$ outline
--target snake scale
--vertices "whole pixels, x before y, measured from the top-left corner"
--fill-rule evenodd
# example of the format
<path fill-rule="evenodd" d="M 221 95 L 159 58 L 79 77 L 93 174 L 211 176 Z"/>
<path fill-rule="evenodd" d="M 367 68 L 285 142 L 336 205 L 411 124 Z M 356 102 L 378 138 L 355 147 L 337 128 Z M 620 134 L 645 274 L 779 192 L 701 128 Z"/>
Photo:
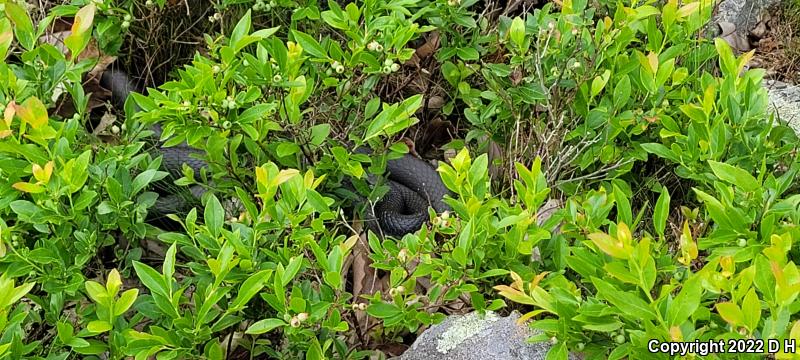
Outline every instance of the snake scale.
<path fill-rule="evenodd" d="M 373 207 L 368 207 L 367 215 L 368 223 L 370 228 L 392 236 L 400 236 L 416 231 L 429 219 L 428 206 L 440 213 L 451 209 L 444 201 L 444 196 L 450 193 L 442 181 L 438 173 L 430 164 L 407 153 L 401 158 L 388 160 L 386 166 L 389 190 Z M 154 149 L 154 156 L 162 155 L 162 167 L 174 180 L 182 177 L 182 165 L 187 164 L 197 174 L 208 165 L 202 160 L 196 157 L 204 152 L 185 143 L 166 148 L 161 140 L 161 126 L 157 124 L 150 128 L 157 139 Z M 112 93 L 112 100 L 117 109 L 122 109 L 129 94 L 137 90 L 125 72 L 119 70 L 109 69 L 104 72 L 99 83 Z M 180 194 L 165 194 L 158 199 L 152 209 L 157 214 L 186 213 L 191 206 Z M 205 191 L 204 187 L 194 186 L 190 188 L 191 196 L 199 199 Z M 369 154 L 370 150 L 356 149 L 358 153 Z M 369 182 L 375 184 L 374 178 Z M 379 227 L 374 226 L 375 222 Z"/>

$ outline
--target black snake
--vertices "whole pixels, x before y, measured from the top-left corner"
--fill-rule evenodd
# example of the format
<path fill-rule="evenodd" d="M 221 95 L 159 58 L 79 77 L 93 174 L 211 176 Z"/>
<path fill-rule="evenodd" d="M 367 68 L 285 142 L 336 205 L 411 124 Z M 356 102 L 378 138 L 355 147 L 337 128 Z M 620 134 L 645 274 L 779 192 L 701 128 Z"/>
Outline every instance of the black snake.
<path fill-rule="evenodd" d="M 450 194 L 436 170 L 428 163 L 409 154 L 398 159 L 388 160 L 386 166 L 389 190 L 373 207 L 369 207 L 367 219 L 374 218 L 380 228 L 370 225 L 371 229 L 380 231 L 387 235 L 400 236 L 416 231 L 429 219 L 428 206 L 440 213 L 451 209 L 443 200 L 446 194 Z M 175 179 L 182 177 L 182 165 L 187 164 L 197 174 L 208 165 L 204 161 L 197 158 L 203 151 L 189 147 L 186 143 L 167 148 L 159 139 L 155 147 L 156 155 L 162 155 L 162 168 Z M 126 74 L 122 71 L 110 69 L 104 72 L 100 81 L 101 85 L 112 92 L 112 99 L 118 109 L 122 109 L 129 94 L 137 90 Z M 181 213 L 187 210 L 187 201 L 179 194 L 166 194 L 158 199 L 152 210 L 159 214 Z M 194 186 L 190 188 L 193 197 L 198 198 L 206 191 L 202 186 Z M 155 137 L 161 139 L 161 127 L 157 124 L 151 127 Z M 358 149 L 357 152 L 368 154 L 368 150 Z M 369 181 L 374 184 L 374 178 Z"/>

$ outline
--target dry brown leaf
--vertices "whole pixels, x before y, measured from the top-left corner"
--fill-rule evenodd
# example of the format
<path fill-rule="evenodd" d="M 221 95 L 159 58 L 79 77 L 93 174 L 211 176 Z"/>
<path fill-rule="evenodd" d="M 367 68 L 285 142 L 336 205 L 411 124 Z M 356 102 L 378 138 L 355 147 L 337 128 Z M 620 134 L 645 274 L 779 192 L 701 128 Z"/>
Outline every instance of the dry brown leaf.
<path fill-rule="evenodd" d="M 95 135 L 104 135 L 108 134 L 107 128 L 108 130 L 116 121 L 116 116 L 112 114 L 107 112 L 101 118 L 100 122 L 94 130 L 93 133 Z"/>
<path fill-rule="evenodd" d="M 404 64 L 419 67 L 422 60 L 427 58 L 431 56 L 438 50 L 440 43 L 439 36 L 438 32 L 434 31 L 429 34 L 426 39 L 425 43 L 416 49 L 411 59 L 410 59 Z"/>
<path fill-rule="evenodd" d="M 429 97 L 427 103 L 427 108 L 433 110 L 438 110 L 442 108 L 445 104 L 445 101 L 443 97 L 436 95 Z"/>

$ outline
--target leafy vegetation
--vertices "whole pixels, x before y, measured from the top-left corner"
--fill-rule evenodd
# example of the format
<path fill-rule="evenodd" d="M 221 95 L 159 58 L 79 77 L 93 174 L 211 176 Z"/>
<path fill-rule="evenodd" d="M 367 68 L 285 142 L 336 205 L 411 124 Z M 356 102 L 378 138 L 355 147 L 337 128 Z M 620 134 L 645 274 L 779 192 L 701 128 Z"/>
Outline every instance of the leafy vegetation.
<path fill-rule="evenodd" d="M 800 272 L 794 262 L 800 237 L 800 190 L 797 134 L 769 114 L 762 69 L 745 69 L 752 52 L 736 56 L 725 42 L 701 36 L 713 8 L 711 2 L 563 1 L 529 11 L 473 0 L 264 1 L 224 1 L 196 20 L 208 29 L 189 60 L 172 68 L 169 81 L 132 95 L 111 121 L 96 119 L 104 93 L 93 85 L 111 56 L 125 54 L 142 24 L 185 5 L 154 1 L 77 0 L 40 9 L 7 0 L 0 23 L 0 107 L 0 359 L 255 358 L 359 359 L 385 354 L 451 313 L 519 310 L 541 334 L 532 340 L 553 342 L 548 358 L 565 359 L 568 352 L 582 352 L 588 359 L 669 358 L 648 352 L 647 340 L 800 339 Z M 453 195 L 446 200 L 453 212 L 431 215 L 430 224 L 399 239 L 359 231 L 357 191 L 374 202 L 388 187 L 367 185 L 367 173 L 382 174 L 387 160 L 406 152 L 445 152 L 437 170 Z M 166 145 L 188 144 L 202 150 L 209 169 L 198 175 L 186 166 L 183 177 L 170 182 L 148 140 L 153 124 L 161 124 Z M 177 191 L 196 184 L 208 190 L 196 210 L 172 216 L 174 229 L 155 228 L 147 219 L 165 181 Z M 443 119 L 453 131 L 443 144 L 398 141 Z M 353 146 L 371 146 L 375 156 L 351 152 Z M 63 33 L 55 30 L 65 18 L 72 23 Z"/>

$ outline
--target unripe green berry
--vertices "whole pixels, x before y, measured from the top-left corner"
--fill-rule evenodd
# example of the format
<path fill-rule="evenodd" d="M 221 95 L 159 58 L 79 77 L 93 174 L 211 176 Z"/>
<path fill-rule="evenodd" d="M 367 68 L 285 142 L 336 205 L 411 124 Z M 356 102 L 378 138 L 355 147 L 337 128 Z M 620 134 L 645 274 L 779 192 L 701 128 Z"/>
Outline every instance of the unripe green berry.
<path fill-rule="evenodd" d="M 737 242 L 737 244 L 739 247 L 743 247 L 747 245 L 747 240 L 743 238 L 739 238 Z"/>

